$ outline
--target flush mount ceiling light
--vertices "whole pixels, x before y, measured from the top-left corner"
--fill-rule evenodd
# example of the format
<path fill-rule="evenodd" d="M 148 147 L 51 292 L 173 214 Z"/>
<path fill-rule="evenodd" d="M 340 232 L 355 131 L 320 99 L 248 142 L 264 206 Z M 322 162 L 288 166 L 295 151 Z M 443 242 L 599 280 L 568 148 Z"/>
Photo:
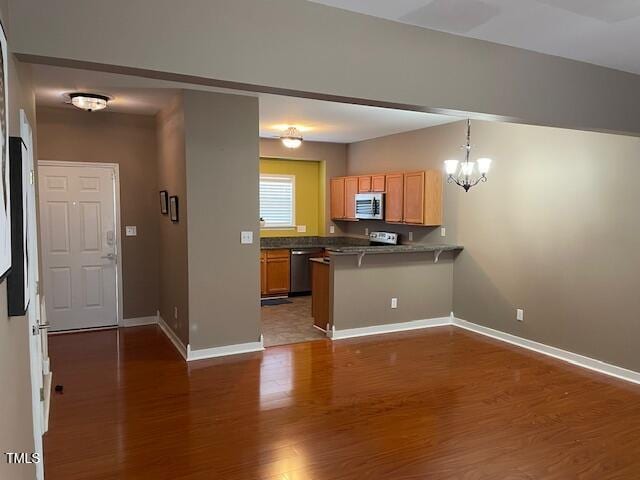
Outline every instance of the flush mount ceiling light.
<path fill-rule="evenodd" d="M 300 147 L 302 143 L 303 139 L 301 135 L 299 130 L 295 127 L 288 127 L 284 133 L 284 134 L 279 137 L 281 140 L 284 146 L 288 148 L 293 149 Z"/>
<path fill-rule="evenodd" d="M 91 112 L 105 109 L 110 98 L 104 95 L 77 92 L 69 94 L 70 102 L 76 107 L 82 110 Z"/>
<path fill-rule="evenodd" d="M 477 160 L 478 166 L 478 175 L 474 175 L 475 166 L 474 162 L 470 161 L 471 146 L 470 142 L 471 130 L 471 124 L 469 118 L 467 121 L 467 143 L 460 148 L 465 149 L 465 159 L 463 162 L 453 159 L 445 161 L 445 169 L 448 176 L 447 183 L 454 183 L 460 186 L 467 192 L 474 186 L 481 182 L 486 182 L 488 173 L 492 160 L 489 158 L 480 158 Z"/>

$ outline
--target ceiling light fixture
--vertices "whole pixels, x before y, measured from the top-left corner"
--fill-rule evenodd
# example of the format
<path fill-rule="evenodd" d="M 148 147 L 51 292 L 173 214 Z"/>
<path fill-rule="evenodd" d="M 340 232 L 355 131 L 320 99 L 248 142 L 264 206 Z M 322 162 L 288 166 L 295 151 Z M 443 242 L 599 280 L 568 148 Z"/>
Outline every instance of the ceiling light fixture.
<path fill-rule="evenodd" d="M 303 139 L 301 135 L 299 130 L 295 127 L 288 127 L 282 136 L 279 137 L 281 140 L 284 146 L 288 148 L 293 149 L 300 147 L 302 143 Z"/>
<path fill-rule="evenodd" d="M 471 144 L 470 145 L 471 127 L 471 123 L 469 118 L 467 121 L 467 143 L 461 147 L 465 150 L 465 159 L 463 162 L 453 159 L 445 161 L 445 169 L 448 176 L 447 183 L 454 183 L 461 187 L 467 192 L 474 186 L 481 182 L 486 182 L 489 169 L 492 162 L 491 158 L 481 158 L 477 159 L 479 176 L 474 176 L 474 170 L 475 166 L 474 162 L 470 162 Z"/>
<path fill-rule="evenodd" d="M 105 109 L 110 98 L 106 96 L 97 94 L 76 92 L 69 94 L 69 98 L 74 106 L 82 110 L 91 112 Z"/>

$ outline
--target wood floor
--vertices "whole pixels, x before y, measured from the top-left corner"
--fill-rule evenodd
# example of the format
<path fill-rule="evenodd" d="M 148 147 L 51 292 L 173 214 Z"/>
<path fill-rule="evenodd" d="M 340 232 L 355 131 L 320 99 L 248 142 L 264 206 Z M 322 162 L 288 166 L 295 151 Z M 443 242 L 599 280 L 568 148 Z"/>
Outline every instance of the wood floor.
<path fill-rule="evenodd" d="M 50 428 L 45 437 L 46 480 L 107 479 L 193 480 L 198 479 L 332 480 L 337 479 L 458 479 L 462 480 L 547 479 L 587 480 L 640 479 L 640 387 L 612 379 L 464 331 L 449 327 L 334 342 L 326 340 L 269 348 L 264 352 L 186 364 L 155 325 L 120 330 L 57 336 L 49 340 L 55 384 L 64 384 L 64 395 L 53 395 Z"/>

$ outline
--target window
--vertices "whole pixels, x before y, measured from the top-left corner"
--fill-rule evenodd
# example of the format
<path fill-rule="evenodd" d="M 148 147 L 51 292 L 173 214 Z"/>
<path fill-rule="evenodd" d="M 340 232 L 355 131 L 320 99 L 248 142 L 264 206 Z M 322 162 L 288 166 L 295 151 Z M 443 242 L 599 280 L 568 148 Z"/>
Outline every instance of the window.
<path fill-rule="evenodd" d="M 294 205 L 295 191 L 295 176 L 291 175 L 260 175 L 260 216 L 265 222 L 264 228 L 291 228 L 295 226 L 295 209 Z"/>

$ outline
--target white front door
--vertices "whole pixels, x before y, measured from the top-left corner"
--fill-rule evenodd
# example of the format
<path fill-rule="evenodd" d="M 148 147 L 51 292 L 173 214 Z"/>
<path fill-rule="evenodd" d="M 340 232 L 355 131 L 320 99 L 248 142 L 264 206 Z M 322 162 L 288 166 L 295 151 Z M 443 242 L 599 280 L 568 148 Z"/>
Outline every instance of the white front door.
<path fill-rule="evenodd" d="M 28 304 L 26 315 L 29 326 L 30 338 L 29 346 L 32 393 L 33 425 L 34 439 L 34 453 L 38 454 L 40 462 L 36 464 L 36 480 L 44 479 L 43 460 L 43 447 L 42 436 L 46 430 L 47 420 L 45 412 L 44 399 L 47 394 L 44 388 L 44 378 L 48 371 L 48 366 L 46 373 L 43 358 L 43 346 L 46 347 L 46 329 L 40 329 L 40 303 L 38 291 L 38 279 L 39 275 L 36 212 L 35 204 L 36 200 L 33 153 L 32 130 L 24 110 L 20 110 L 20 136 L 22 140 L 22 148 L 23 206 L 25 225 L 23 225 L 26 245 L 25 277 L 26 281 L 25 292 L 28 292 Z"/>
<path fill-rule="evenodd" d="M 46 312 L 51 331 L 59 331 L 114 326 L 118 324 L 117 290 L 117 247 L 115 169 L 111 165 L 61 164 L 40 161 L 39 166 L 39 182 L 44 291 L 46 299 Z"/>

